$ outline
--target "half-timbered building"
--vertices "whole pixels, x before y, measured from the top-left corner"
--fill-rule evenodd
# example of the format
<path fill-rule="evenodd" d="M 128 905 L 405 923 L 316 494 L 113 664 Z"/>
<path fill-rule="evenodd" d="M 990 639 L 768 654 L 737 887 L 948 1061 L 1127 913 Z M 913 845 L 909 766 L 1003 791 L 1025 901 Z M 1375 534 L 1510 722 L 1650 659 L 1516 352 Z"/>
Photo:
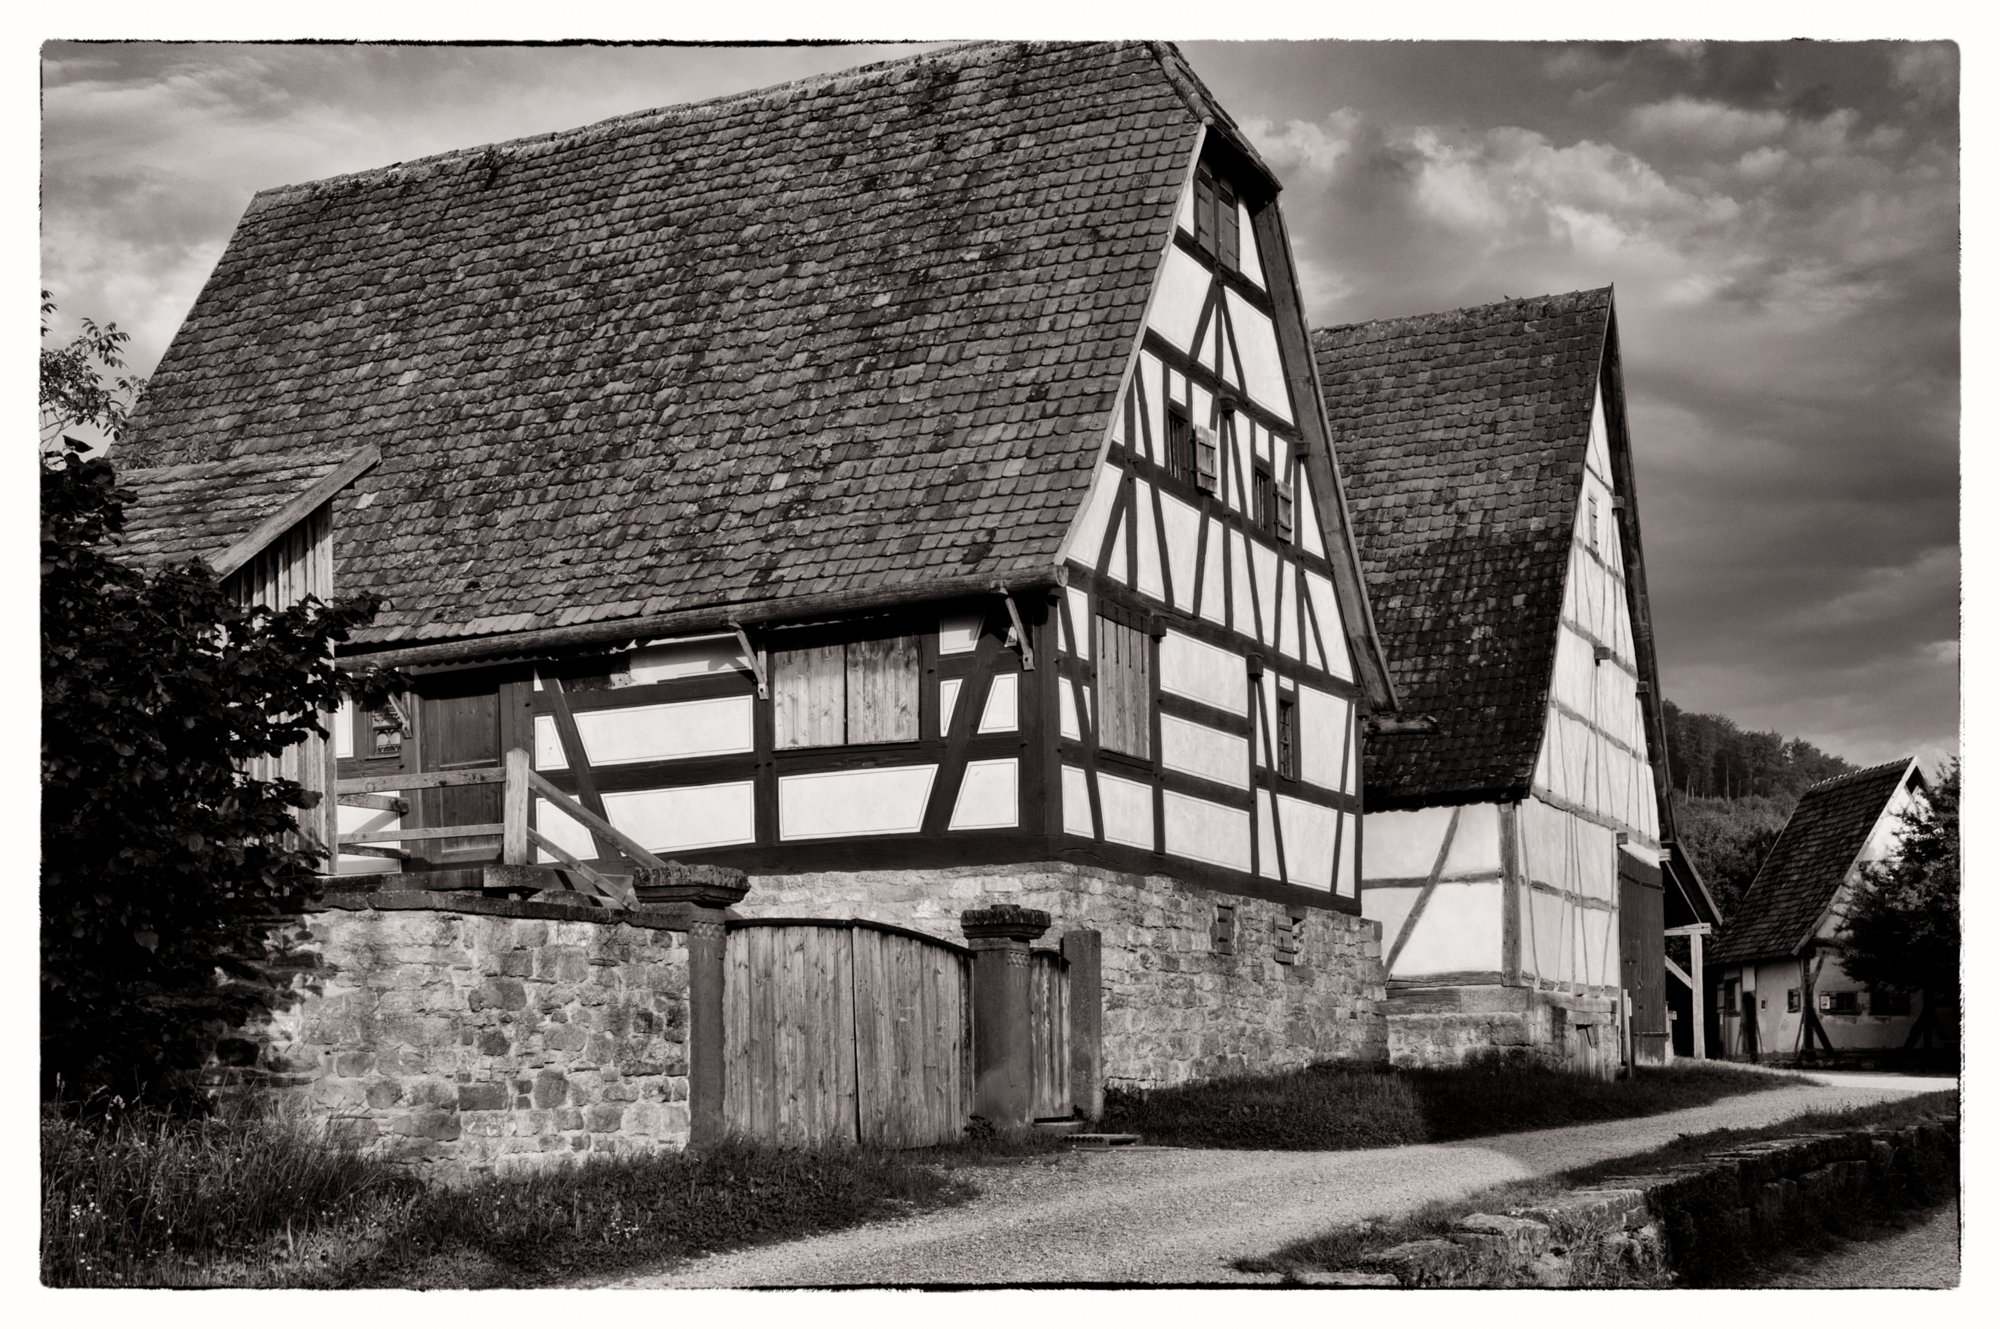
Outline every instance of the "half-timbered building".
<path fill-rule="evenodd" d="M 384 713 L 343 715 L 335 737 L 342 775 L 369 782 L 367 805 L 341 808 L 339 871 L 479 886 L 509 835 L 500 787 L 470 775 L 526 751 L 537 780 L 532 843 L 551 871 L 614 870 L 637 850 L 749 871 L 748 912 L 845 913 L 942 931 L 967 903 L 998 896 L 1106 930 L 1107 1072 L 1135 1083 L 1368 1050 L 1377 965 L 1361 913 L 1363 721 L 1392 700 L 1355 560 L 1273 175 L 1169 45 L 974 46 L 258 194 L 167 354 L 119 450 L 129 466 L 319 462 L 370 444 L 382 461 L 336 499 L 340 583 L 386 600 L 352 653 L 409 671 L 417 686 Z M 1173 987 L 1191 946 L 1240 999 L 1227 1019 Z"/>
<path fill-rule="evenodd" d="M 1668 1056 L 1663 930 L 1704 931 L 1716 916 L 1695 869 L 1674 852 L 1660 703 L 1611 290 L 1601 289 L 1316 331 L 1314 350 L 1373 607 L 1402 709 L 1364 749 L 1369 806 L 1362 884 L 1363 912 L 1383 925 L 1392 1054 L 1401 1061 L 1451 1061 L 1498 1044 L 1531 1047 L 1555 1061 L 1603 1067 L 1620 1053 L 1622 998 L 1640 1057 Z"/>
<path fill-rule="evenodd" d="M 1867 989 L 1846 975 L 1835 942 L 1866 867 L 1895 858 L 1904 815 L 1926 794 L 1926 783 L 1914 758 L 1906 758 L 1818 783 L 1805 791 L 1709 957 L 1710 979 L 1725 1057 L 1748 1060 L 1901 1050 L 1925 1022 L 1922 994 Z"/>

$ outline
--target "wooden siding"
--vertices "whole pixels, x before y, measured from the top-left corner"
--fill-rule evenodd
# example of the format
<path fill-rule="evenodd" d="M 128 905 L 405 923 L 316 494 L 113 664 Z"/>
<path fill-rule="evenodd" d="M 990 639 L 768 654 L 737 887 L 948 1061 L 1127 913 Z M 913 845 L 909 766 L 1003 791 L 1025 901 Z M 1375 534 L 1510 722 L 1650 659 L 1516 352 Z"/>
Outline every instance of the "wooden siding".
<path fill-rule="evenodd" d="M 325 503 L 224 580 L 225 589 L 243 606 L 264 605 L 278 611 L 290 608 L 309 594 L 329 603 L 333 598 L 333 561 L 330 506 Z M 252 758 L 247 764 L 248 774 L 259 780 L 287 779 L 324 796 L 317 807 L 297 814 L 301 834 L 310 841 L 329 846 L 333 843 L 334 807 L 331 791 L 335 775 L 332 748 L 327 740 L 309 734 L 307 738 L 275 757 Z M 332 712 L 321 714 L 321 723 L 331 731 Z"/>
<path fill-rule="evenodd" d="M 970 1113 L 969 958 L 963 950 L 913 935 L 859 924 L 762 923 L 747 921 L 732 927 L 727 938 L 724 977 L 724 1117 L 732 1133 L 779 1144 L 868 1143 L 908 1148 L 957 1140 Z"/>
<path fill-rule="evenodd" d="M 1065 1118 L 1073 1115 L 1070 1076 L 1069 963 L 1060 952 L 1049 950 L 1031 950 L 1030 1006 L 1031 1112 L 1036 1119 Z"/>
<path fill-rule="evenodd" d="M 846 649 L 846 743 L 857 744 L 915 741 L 919 736 L 919 651 L 916 637 L 906 635 L 849 642 Z"/>
<path fill-rule="evenodd" d="M 845 741 L 846 689 L 845 648 L 840 642 L 772 652 L 772 687 L 775 721 L 775 745 L 780 748 L 839 745 Z"/>
<path fill-rule="evenodd" d="M 781 749 L 913 741 L 920 737 L 920 652 L 916 636 L 901 635 L 803 645 L 773 652 L 772 683 L 775 717 L 775 746 Z"/>
<path fill-rule="evenodd" d="M 1151 757 L 1150 720 L 1153 699 L 1150 639 L 1144 632 L 1099 616 L 1097 620 L 1097 696 L 1100 709 L 1098 743 L 1105 749 L 1144 759 Z"/>

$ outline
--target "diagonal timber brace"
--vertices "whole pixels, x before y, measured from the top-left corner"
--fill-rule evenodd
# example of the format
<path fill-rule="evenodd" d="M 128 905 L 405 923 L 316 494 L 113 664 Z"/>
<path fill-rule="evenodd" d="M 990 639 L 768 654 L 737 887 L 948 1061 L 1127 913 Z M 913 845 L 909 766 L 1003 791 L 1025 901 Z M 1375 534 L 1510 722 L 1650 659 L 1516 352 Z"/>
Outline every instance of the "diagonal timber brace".
<path fill-rule="evenodd" d="M 744 627 L 738 623 L 729 623 L 729 627 L 733 630 L 747 666 L 754 676 L 757 687 L 757 696 L 761 699 L 769 699 L 768 678 L 763 655 L 754 648 Z"/>
<path fill-rule="evenodd" d="M 1023 671 L 1032 671 L 1035 667 L 1033 650 L 1014 596 L 997 581 L 992 589 L 1003 598 L 1011 622 L 1013 638 L 1012 642 L 1020 652 Z"/>

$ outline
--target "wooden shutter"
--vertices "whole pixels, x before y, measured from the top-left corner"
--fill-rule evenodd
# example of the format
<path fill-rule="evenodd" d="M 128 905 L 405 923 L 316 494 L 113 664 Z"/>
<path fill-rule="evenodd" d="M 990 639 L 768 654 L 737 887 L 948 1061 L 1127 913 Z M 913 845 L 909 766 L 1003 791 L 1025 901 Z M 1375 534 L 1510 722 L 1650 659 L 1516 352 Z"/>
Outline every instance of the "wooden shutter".
<path fill-rule="evenodd" d="M 1219 488 L 1218 447 L 1216 433 L 1212 428 L 1198 427 L 1194 430 L 1196 451 L 1196 478 L 1198 486 L 1205 491 L 1215 493 Z"/>
<path fill-rule="evenodd" d="M 1217 259 L 1220 267 L 1234 272 L 1240 267 L 1238 214 L 1234 192 L 1226 185 L 1219 185 L 1216 191 L 1217 231 Z"/>
<path fill-rule="evenodd" d="M 1215 252 L 1217 238 L 1216 233 L 1215 186 L 1204 170 L 1197 174 L 1195 184 L 1195 238 L 1198 246 L 1211 254 Z"/>
<path fill-rule="evenodd" d="M 772 655 L 772 686 L 775 725 L 774 740 L 776 748 L 838 745 L 845 742 L 845 651 L 840 643 L 774 651 Z"/>
<path fill-rule="evenodd" d="M 1099 744 L 1107 749 L 1147 760 L 1150 756 L 1150 640 L 1143 632 L 1100 616 L 1097 621 L 1099 654 L 1097 663 Z"/>
<path fill-rule="evenodd" d="M 846 741 L 851 744 L 914 741 L 919 737 L 919 647 L 915 636 L 897 636 L 848 643 L 846 651 Z"/>
<path fill-rule="evenodd" d="M 1280 538 L 1287 541 L 1293 539 L 1295 523 L 1294 516 L 1295 507 L 1293 490 L 1290 485 L 1278 484 L 1276 488 L 1277 500 L 1277 532 Z"/>

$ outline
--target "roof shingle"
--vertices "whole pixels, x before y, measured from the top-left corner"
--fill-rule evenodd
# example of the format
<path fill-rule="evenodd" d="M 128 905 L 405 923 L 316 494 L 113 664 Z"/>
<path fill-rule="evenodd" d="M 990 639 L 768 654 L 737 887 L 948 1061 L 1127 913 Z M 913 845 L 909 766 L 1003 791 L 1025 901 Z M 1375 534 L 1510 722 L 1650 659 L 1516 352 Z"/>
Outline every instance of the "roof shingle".
<path fill-rule="evenodd" d="M 1737 909 L 1710 952 L 1707 963 L 1740 963 L 1757 959 L 1795 955 L 1839 889 L 1912 764 L 1907 758 L 1819 783 L 1806 790 Z"/>
<path fill-rule="evenodd" d="M 1437 719 L 1435 733 L 1400 733 L 1368 743 L 1365 760 L 1369 805 L 1382 808 L 1523 797 L 1528 792 L 1541 743 L 1577 499 L 1612 301 L 1606 288 L 1314 331 L 1314 354 L 1378 632 L 1404 712 Z"/>
<path fill-rule="evenodd" d="M 379 442 L 384 461 L 336 506 L 341 584 L 382 594 L 389 605 L 358 643 L 447 639 L 809 595 L 1050 568 L 1091 474 L 1199 128 L 1199 94 L 1172 52 L 1144 44 L 973 46 L 257 195 L 119 443 L 120 461 L 146 467 L 234 457 L 285 456 L 305 464 Z"/>
<path fill-rule="evenodd" d="M 242 559 L 224 561 L 259 526 L 306 499 L 339 472 L 351 473 L 371 462 L 372 448 L 355 457 L 299 458 L 284 454 L 242 457 L 153 468 L 117 469 L 117 483 L 135 496 L 124 508 L 124 525 L 119 552 L 123 558 L 145 569 L 199 559 L 226 576 Z"/>

